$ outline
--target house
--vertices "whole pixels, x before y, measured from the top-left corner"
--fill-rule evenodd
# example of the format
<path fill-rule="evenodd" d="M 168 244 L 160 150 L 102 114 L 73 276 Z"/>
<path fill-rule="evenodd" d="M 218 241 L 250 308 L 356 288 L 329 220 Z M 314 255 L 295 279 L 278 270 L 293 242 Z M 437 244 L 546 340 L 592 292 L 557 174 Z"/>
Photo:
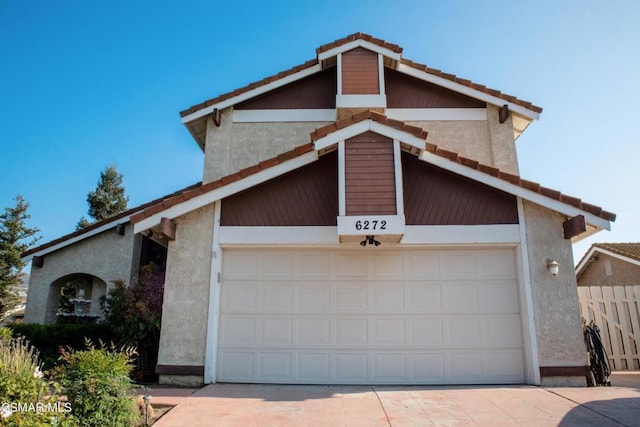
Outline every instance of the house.
<path fill-rule="evenodd" d="M 34 263 L 32 278 L 38 278 L 38 269 L 53 269 L 30 292 L 39 309 L 27 309 L 27 321 L 43 321 L 35 312 L 42 309 L 44 298 L 35 296 L 75 270 L 106 280 L 114 276 L 132 274 L 138 236 L 167 245 L 165 290 L 158 366 L 161 382 L 171 384 L 226 382 L 316 384 L 485 384 L 490 383 L 585 384 L 586 359 L 575 287 L 571 242 L 611 226 L 616 214 L 519 177 L 515 140 L 539 116 L 542 109 L 526 101 L 406 59 L 400 46 L 359 33 L 319 47 L 313 60 L 182 111 L 182 121 L 204 153 L 203 182 L 132 210 L 125 215 L 57 243 L 65 248 L 39 247 L 26 254 L 45 263 Z M 100 253 L 78 248 L 95 244 L 121 255 L 119 271 L 96 273 L 107 262 Z M 63 250 L 93 260 L 65 268 L 56 264 L 77 261 L 55 259 Z M 550 272 L 552 260 L 559 270 Z M 101 239 L 116 243 L 94 243 Z"/>
<path fill-rule="evenodd" d="M 596 243 L 591 246 L 576 267 L 577 286 L 621 286 L 640 285 L 640 243 Z"/>

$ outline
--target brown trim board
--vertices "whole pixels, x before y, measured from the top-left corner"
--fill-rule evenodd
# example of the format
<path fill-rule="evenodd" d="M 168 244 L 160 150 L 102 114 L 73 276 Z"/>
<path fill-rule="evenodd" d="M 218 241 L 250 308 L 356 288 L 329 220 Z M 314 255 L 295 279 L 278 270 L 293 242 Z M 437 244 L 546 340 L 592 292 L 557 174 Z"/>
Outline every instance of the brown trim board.
<path fill-rule="evenodd" d="M 162 365 L 158 364 L 160 365 L 156 365 L 155 372 L 156 374 L 165 375 L 187 375 L 204 376 L 204 366 L 192 365 Z"/>
<path fill-rule="evenodd" d="M 585 365 L 586 366 L 564 366 L 540 367 L 540 373 L 541 377 L 566 376 L 582 377 L 589 375 L 589 367 Z"/>

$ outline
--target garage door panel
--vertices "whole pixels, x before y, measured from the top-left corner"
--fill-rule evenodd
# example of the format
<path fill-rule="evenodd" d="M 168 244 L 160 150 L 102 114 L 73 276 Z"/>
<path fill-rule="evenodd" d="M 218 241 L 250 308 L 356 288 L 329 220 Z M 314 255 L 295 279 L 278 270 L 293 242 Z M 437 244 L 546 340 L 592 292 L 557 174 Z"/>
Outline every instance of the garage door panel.
<path fill-rule="evenodd" d="M 330 318 L 304 318 L 298 320 L 298 344 L 302 347 L 322 347 L 332 344 L 332 323 Z"/>
<path fill-rule="evenodd" d="M 351 346 L 358 347 L 362 347 L 368 343 L 368 323 L 367 319 L 355 318 L 340 318 L 335 320 L 335 327 L 336 345 L 343 347 L 347 347 Z"/>
<path fill-rule="evenodd" d="M 334 378 L 336 383 L 341 383 L 364 384 L 370 382 L 368 364 L 368 358 L 367 354 L 359 353 L 335 353 L 335 376 Z"/>
<path fill-rule="evenodd" d="M 518 293 L 514 275 L 515 267 L 512 250 L 433 250 L 421 249 L 386 251 L 374 250 L 285 249 L 264 248 L 224 250 L 219 340 L 218 377 L 219 381 L 252 382 L 362 384 L 428 384 L 511 383 L 524 381 Z"/>
<path fill-rule="evenodd" d="M 409 344 L 413 347 L 418 348 L 435 347 L 439 347 L 443 346 L 445 342 L 444 337 L 443 318 L 414 318 L 409 320 L 409 326 L 410 330 L 409 334 L 410 340 Z"/>
<path fill-rule="evenodd" d="M 257 308 L 258 287 L 256 283 L 234 283 L 234 286 L 226 286 L 222 288 L 221 295 L 221 305 L 226 308 L 229 312 L 246 312 L 248 313 L 255 312 Z"/>
<path fill-rule="evenodd" d="M 345 312 L 364 313 L 367 308 L 367 287 L 365 284 L 355 285 L 338 285 L 336 291 L 336 312 Z"/>
<path fill-rule="evenodd" d="M 294 343 L 294 327 L 293 319 L 287 318 L 271 318 L 267 317 L 262 319 L 260 323 L 262 326 L 259 344 L 269 346 L 292 346 Z"/>
<path fill-rule="evenodd" d="M 250 317 L 245 317 L 225 316 L 221 322 L 219 338 L 221 345 L 236 346 L 253 346 L 257 344 L 257 330 L 256 326 L 257 322 L 256 318 Z"/>
<path fill-rule="evenodd" d="M 408 305 L 410 312 L 429 313 L 439 312 L 443 310 L 442 291 L 441 285 L 437 283 L 421 283 L 417 284 L 411 283 L 408 285 L 410 298 Z"/>
<path fill-rule="evenodd" d="M 405 306 L 405 289 L 403 285 L 396 283 L 395 284 L 385 285 L 375 285 L 371 286 L 373 291 L 372 294 L 371 310 L 376 313 L 397 313 L 404 312 Z"/>
<path fill-rule="evenodd" d="M 298 289 L 299 295 L 297 311 L 310 314 L 317 313 L 326 313 L 331 311 L 332 306 L 331 302 L 332 298 L 330 284 L 313 284 L 306 286 L 300 286 Z"/>
<path fill-rule="evenodd" d="M 331 378 L 330 376 L 331 356 L 329 353 L 318 353 L 298 352 L 296 356 L 296 379 L 302 382 L 330 382 Z"/>
<path fill-rule="evenodd" d="M 391 353 L 374 353 L 372 356 L 372 363 L 373 377 L 374 381 L 381 383 L 403 383 L 407 381 L 407 357 L 405 354 Z"/>
<path fill-rule="evenodd" d="M 266 312 L 292 312 L 294 308 L 294 291 L 295 283 L 289 283 L 285 284 L 265 284 L 261 285 L 260 290 L 261 298 L 259 299 L 258 310 Z"/>

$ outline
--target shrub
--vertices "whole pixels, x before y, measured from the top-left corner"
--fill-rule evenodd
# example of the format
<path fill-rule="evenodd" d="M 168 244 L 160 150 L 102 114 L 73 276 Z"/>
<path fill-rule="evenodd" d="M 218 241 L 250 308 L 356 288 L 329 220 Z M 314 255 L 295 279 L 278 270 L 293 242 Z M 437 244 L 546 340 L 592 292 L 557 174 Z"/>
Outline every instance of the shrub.
<path fill-rule="evenodd" d="M 62 350 L 62 357 L 66 365 L 60 366 L 57 371 L 64 391 L 71 405 L 73 415 L 82 421 L 82 425 L 87 427 L 98 426 L 132 426 L 138 421 L 139 417 L 134 401 L 130 395 L 135 386 L 129 376 L 135 351 L 132 347 L 117 348 L 112 345 L 108 347 L 101 343 L 101 347 L 97 348 L 88 340 L 85 350 Z"/>
<path fill-rule="evenodd" d="M 3 340 L 9 340 L 11 339 L 13 334 L 11 329 L 7 327 L 0 327 L 0 341 Z"/>
<path fill-rule="evenodd" d="M 100 324 L 50 324 L 46 325 L 34 324 L 10 324 L 9 326 L 13 331 L 13 335 L 25 337 L 32 345 L 38 349 L 44 369 L 50 369 L 59 363 L 60 351 L 60 347 L 66 347 L 74 349 L 85 349 L 85 339 L 95 342 L 101 341 L 106 342 L 110 342 L 114 340 L 114 334 L 108 325 Z"/>
<path fill-rule="evenodd" d="M 157 360 L 160 332 L 164 283 L 164 273 L 160 271 L 153 272 L 153 265 L 145 267 L 138 283 L 127 288 L 122 281 L 113 281 L 115 287 L 109 291 L 104 307 L 105 315 L 105 323 L 110 326 L 121 345 L 133 346 L 137 348 L 138 354 L 136 365 L 135 378 L 139 380 L 155 380 L 154 370 Z"/>
<path fill-rule="evenodd" d="M 5 426 L 48 426 L 55 415 L 58 425 L 65 426 L 74 425 L 73 419 L 64 412 L 66 407 L 63 402 L 59 402 L 56 393 L 50 391 L 50 386 L 57 386 L 46 379 L 38 358 L 37 350 L 24 338 L 15 339 L 0 339 L 0 403 L 14 405 L 29 405 L 33 404 L 33 408 L 27 411 L 12 409 L 12 406 L 3 406 L 1 417 Z M 38 411 L 34 409 L 36 404 L 47 405 L 48 412 L 42 410 Z"/>

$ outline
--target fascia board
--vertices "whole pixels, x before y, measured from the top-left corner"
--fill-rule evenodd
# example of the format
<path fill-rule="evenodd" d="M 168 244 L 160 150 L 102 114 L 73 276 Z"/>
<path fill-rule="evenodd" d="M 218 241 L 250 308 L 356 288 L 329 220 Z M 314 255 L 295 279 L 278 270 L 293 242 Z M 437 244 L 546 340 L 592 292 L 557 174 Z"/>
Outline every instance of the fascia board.
<path fill-rule="evenodd" d="M 115 228 L 117 225 L 129 223 L 130 217 L 129 215 L 107 223 L 101 226 L 74 237 L 65 240 L 57 244 L 33 253 L 21 259 L 24 263 L 30 261 L 36 256 L 43 256 L 47 254 L 61 249 L 65 247 L 109 230 Z"/>
<path fill-rule="evenodd" d="M 514 112 L 522 115 L 530 119 L 538 120 L 541 114 L 510 102 L 506 100 L 466 86 L 455 82 L 417 69 L 404 64 L 399 64 L 398 71 L 416 78 L 420 79 L 471 97 L 499 106 L 507 104 L 510 110 Z"/>
<path fill-rule="evenodd" d="M 361 47 L 366 49 L 383 55 L 397 61 L 401 60 L 401 54 L 362 39 L 357 39 L 318 54 L 318 60 L 321 61 L 336 56 L 341 53 L 343 53 L 356 48 Z"/>
<path fill-rule="evenodd" d="M 576 276 L 578 276 L 585 267 L 586 267 L 589 262 L 589 260 L 593 255 L 596 249 L 595 247 L 591 247 L 587 253 L 588 254 L 584 255 L 580 263 L 576 266 L 575 270 L 576 272 Z"/>
<path fill-rule="evenodd" d="M 620 254 L 615 253 L 603 248 L 595 247 L 594 250 L 601 253 L 629 263 L 632 264 L 640 266 L 640 261 L 636 260 L 633 259 Z"/>
<path fill-rule="evenodd" d="M 212 113 L 216 109 L 223 109 L 273 90 L 298 80 L 316 73 L 322 70 L 320 63 L 293 74 L 284 77 L 238 95 L 203 108 L 182 118 L 182 123 L 186 124 L 192 121 Z"/>
<path fill-rule="evenodd" d="M 610 222 L 604 219 L 590 213 L 567 204 L 553 199 L 498 178 L 468 167 L 462 165 L 426 151 L 423 151 L 419 158 L 422 160 L 455 173 L 485 184 L 497 189 L 501 190 L 571 217 L 579 215 L 584 215 L 587 222 L 596 227 L 602 229 L 610 230 Z"/>
<path fill-rule="evenodd" d="M 281 175 L 313 162 L 318 159 L 318 154 L 315 150 L 257 173 L 201 195 L 157 213 L 135 224 L 134 225 L 134 232 L 137 233 L 144 231 L 160 223 L 161 218 L 164 217 L 171 219 L 175 218 L 224 198 L 262 183 Z"/>

